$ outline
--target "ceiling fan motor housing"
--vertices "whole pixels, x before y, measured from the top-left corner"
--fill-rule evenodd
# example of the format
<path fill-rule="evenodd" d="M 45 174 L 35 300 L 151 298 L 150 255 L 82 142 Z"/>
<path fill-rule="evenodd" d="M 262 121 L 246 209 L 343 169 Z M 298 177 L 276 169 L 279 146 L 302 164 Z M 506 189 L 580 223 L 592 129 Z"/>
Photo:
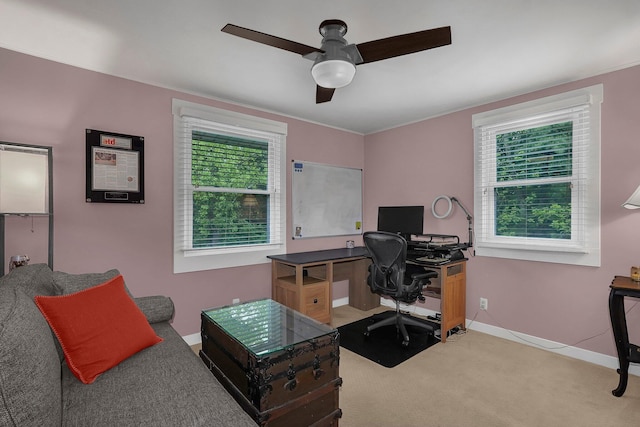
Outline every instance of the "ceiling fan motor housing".
<path fill-rule="evenodd" d="M 326 20 L 321 23 L 319 30 L 323 37 L 322 44 L 323 53 L 318 55 L 311 70 L 314 79 L 319 86 L 330 88 L 339 88 L 348 85 L 352 80 L 356 72 L 355 64 L 362 61 L 359 53 L 355 45 L 348 45 L 344 37 L 347 31 L 347 24 L 340 20 Z"/>

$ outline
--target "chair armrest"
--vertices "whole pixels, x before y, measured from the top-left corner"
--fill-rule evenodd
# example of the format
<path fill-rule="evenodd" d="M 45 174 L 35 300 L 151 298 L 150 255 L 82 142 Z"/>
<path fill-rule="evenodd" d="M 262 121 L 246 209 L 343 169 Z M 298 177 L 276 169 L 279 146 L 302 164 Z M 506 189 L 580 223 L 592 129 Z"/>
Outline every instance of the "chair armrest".
<path fill-rule="evenodd" d="M 422 273 L 415 273 L 411 275 L 412 280 L 418 280 L 429 279 L 438 277 L 438 272 L 432 270 L 428 270 Z"/>
<path fill-rule="evenodd" d="M 172 301 L 169 297 L 161 296 L 147 296 L 145 297 L 140 297 L 134 298 L 134 301 L 146 317 L 149 323 L 156 323 L 170 321 L 173 319 L 175 307 Z"/>

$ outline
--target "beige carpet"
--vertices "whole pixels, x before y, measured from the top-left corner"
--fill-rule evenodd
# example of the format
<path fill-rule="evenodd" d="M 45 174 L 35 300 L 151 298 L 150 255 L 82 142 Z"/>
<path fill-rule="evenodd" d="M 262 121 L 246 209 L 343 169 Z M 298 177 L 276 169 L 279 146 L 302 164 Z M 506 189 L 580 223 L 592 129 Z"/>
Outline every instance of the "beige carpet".
<path fill-rule="evenodd" d="M 446 344 L 437 344 L 394 368 L 386 368 L 341 348 L 340 375 L 344 379 L 340 395 L 340 406 L 343 411 L 340 427 L 405 426 L 599 426 L 640 426 L 640 378 L 631 375 L 625 396 L 615 398 L 610 391 L 618 385 L 618 374 L 613 370 L 474 331 L 448 338 Z M 376 311 L 362 312 L 347 305 L 334 309 L 333 326 L 337 327 L 370 315 Z"/>
<path fill-rule="evenodd" d="M 340 407 L 343 412 L 340 427 L 554 427 L 558 426 L 603 427 L 640 427 L 640 377 L 630 376 L 626 393 L 619 399 L 610 393 L 618 385 L 618 374 L 613 370 L 546 351 L 470 330 L 467 334 L 451 336 L 445 344 L 437 344 L 394 368 L 385 368 L 341 347 L 340 372 L 343 382 L 340 394 Z M 337 327 L 388 309 L 384 307 L 364 313 L 349 306 L 334 308 L 333 326 Z"/>

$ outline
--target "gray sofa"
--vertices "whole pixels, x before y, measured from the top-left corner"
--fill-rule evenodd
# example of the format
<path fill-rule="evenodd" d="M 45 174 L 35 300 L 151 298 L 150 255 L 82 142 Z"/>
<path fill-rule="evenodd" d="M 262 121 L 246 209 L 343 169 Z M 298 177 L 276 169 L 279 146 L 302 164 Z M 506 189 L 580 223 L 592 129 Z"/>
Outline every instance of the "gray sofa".
<path fill-rule="evenodd" d="M 64 295 L 99 284 L 119 274 L 116 269 L 100 274 L 71 274 L 51 271 L 45 263 L 18 267 L 0 279 L 0 426 L 7 426 L 256 426 L 252 420 L 226 391 L 169 323 L 173 315 L 174 306 L 169 298 L 158 296 L 134 298 L 155 332 L 163 341 L 135 354 L 101 375 L 91 384 L 82 384 L 68 368 L 60 345 L 34 302 L 35 295 Z"/>

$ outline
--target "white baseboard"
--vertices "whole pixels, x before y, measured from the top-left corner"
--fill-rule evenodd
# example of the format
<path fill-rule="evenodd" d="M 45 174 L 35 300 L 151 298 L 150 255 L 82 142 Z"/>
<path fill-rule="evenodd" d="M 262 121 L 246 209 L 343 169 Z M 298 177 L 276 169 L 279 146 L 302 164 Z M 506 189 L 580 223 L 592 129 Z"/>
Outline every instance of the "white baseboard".
<path fill-rule="evenodd" d="M 470 329 L 534 347 L 580 360 L 592 363 L 615 370 L 619 368 L 619 362 L 617 357 L 607 355 L 556 342 L 533 336 L 517 332 L 513 332 L 502 328 L 475 321 L 469 325 L 470 321 L 466 319 Z M 640 366 L 632 366 L 629 367 L 629 374 L 640 376 Z"/>
<path fill-rule="evenodd" d="M 349 301 L 349 297 L 345 297 L 343 298 L 333 300 L 332 305 L 333 308 L 340 307 L 338 306 L 348 305 Z"/>
<path fill-rule="evenodd" d="M 598 365 L 615 370 L 619 368 L 619 362 L 616 357 L 610 356 L 529 335 L 511 331 L 498 327 L 467 319 L 466 324 L 467 328 L 473 330 L 541 349 Z M 423 316 L 434 316 L 437 312 L 417 306 L 413 304 L 409 305 L 401 304 L 401 310 L 417 314 Z M 182 337 L 189 346 L 196 345 L 201 343 L 201 337 L 200 332 Z M 348 297 L 333 300 L 332 306 L 335 308 L 340 306 L 348 305 Z M 640 376 L 640 366 L 636 365 L 632 365 L 629 369 L 629 374 Z M 390 300 L 382 298 L 381 305 L 395 308 L 394 302 Z"/>
<path fill-rule="evenodd" d="M 619 368 L 619 362 L 617 357 L 606 355 L 599 353 L 529 335 L 522 333 L 509 331 L 503 328 L 466 319 L 466 324 L 467 328 L 473 330 L 541 349 L 598 365 L 615 370 Z M 401 304 L 401 309 L 424 316 L 432 315 L 436 312 L 412 305 L 407 305 Z M 640 366 L 632 364 L 629 368 L 629 374 L 640 376 Z M 395 309 L 395 304 L 390 300 L 381 299 L 381 304 Z"/>
<path fill-rule="evenodd" d="M 189 345 L 191 346 L 201 344 L 201 334 L 199 333 L 194 333 L 196 334 L 191 334 L 186 336 L 182 336 L 183 340 Z"/>

